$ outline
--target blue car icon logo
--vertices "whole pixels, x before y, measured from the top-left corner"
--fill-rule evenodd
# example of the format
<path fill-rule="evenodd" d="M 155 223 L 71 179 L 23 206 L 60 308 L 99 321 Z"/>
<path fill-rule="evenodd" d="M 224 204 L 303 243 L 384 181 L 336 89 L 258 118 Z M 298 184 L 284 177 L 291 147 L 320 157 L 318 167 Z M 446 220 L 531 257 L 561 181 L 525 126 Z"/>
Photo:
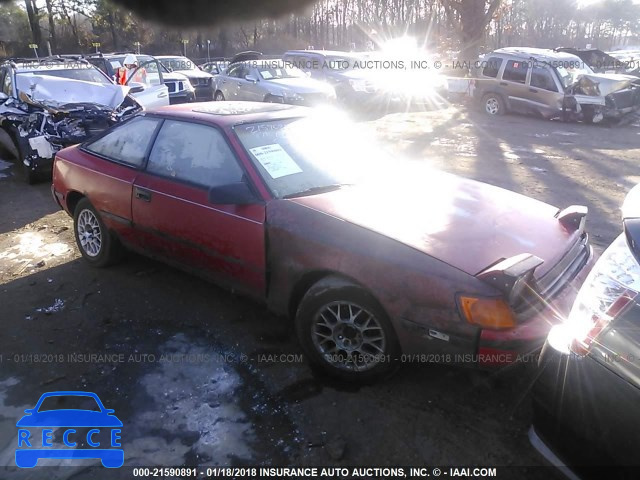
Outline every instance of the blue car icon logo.
<path fill-rule="evenodd" d="M 17 422 L 18 432 L 18 446 L 15 452 L 16 466 L 23 468 L 35 467 L 39 459 L 100 459 L 105 468 L 120 468 L 124 462 L 124 453 L 120 443 L 122 422 L 113 414 L 114 410 L 105 408 L 98 396 L 93 392 L 71 391 L 57 391 L 43 394 L 34 408 L 25 410 L 26 415 Z M 82 408 L 65 408 L 68 404 L 80 406 Z"/>

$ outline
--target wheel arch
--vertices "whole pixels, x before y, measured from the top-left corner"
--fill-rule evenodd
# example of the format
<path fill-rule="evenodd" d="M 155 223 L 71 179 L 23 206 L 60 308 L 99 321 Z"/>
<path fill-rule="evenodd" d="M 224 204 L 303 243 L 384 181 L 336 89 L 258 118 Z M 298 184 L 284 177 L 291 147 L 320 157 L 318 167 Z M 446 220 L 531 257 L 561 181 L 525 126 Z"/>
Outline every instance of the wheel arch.
<path fill-rule="evenodd" d="M 331 270 L 316 270 L 307 272 L 298 279 L 293 288 L 290 294 L 287 313 L 290 319 L 295 319 L 296 313 L 302 300 L 312 287 L 322 282 L 326 282 L 328 286 L 354 286 L 360 288 L 370 296 L 373 301 L 375 301 L 379 308 L 388 316 L 388 314 L 380 302 L 369 288 L 356 280 L 342 273 Z"/>
<path fill-rule="evenodd" d="M 87 196 L 77 191 L 73 190 L 67 193 L 65 202 L 69 213 L 72 217 L 74 216 L 76 207 L 81 200 Z"/>

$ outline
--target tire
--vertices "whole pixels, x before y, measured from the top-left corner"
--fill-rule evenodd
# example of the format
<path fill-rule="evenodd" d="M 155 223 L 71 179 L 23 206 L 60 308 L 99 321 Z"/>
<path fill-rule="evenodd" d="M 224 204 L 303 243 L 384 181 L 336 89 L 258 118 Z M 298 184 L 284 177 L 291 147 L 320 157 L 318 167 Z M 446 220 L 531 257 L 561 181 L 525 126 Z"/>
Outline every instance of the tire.
<path fill-rule="evenodd" d="M 332 276 L 321 280 L 311 287 L 301 301 L 295 317 L 296 332 L 300 343 L 312 366 L 318 367 L 326 374 L 343 380 L 361 382 L 369 382 L 391 372 L 397 363 L 400 350 L 395 332 L 386 314 L 375 299 L 364 289 L 338 277 Z"/>
<path fill-rule="evenodd" d="M 487 93 L 482 98 L 482 107 L 485 113 L 492 116 L 503 115 L 506 111 L 506 107 L 505 103 L 500 95 L 492 93 Z"/>
<path fill-rule="evenodd" d="M 216 91 L 215 95 L 214 96 L 214 101 L 225 101 L 225 99 L 224 94 L 220 91 Z"/>
<path fill-rule="evenodd" d="M 591 106 L 592 105 L 582 106 L 583 117 L 583 121 L 587 124 L 595 124 L 600 123 L 603 119 L 602 114 L 596 111 L 595 107 Z"/>
<path fill-rule="evenodd" d="M 104 267 L 114 263 L 121 258 L 121 247 L 118 241 L 106 227 L 98 214 L 87 198 L 83 198 L 78 203 L 74 212 L 74 234 L 78 248 L 85 259 L 94 267 Z"/>
<path fill-rule="evenodd" d="M 17 132 L 12 137 L 14 142 L 16 158 L 17 162 L 19 163 L 18 168 L 21 173 L 24 180 L 28 185 L 32 185 L 36 184 L 39 180 L 39 175 L 37 171 L 29 167 L 24 164 L 25 154 L 25 149 L 28 148 L 28 141 L 19 139 Z"/>
<path fill-rule="evenodd" d="M 23 177 L 25 181 L 28 185 L 33 185 L 39 182 L 39 176 L 37 172 L 29 167 L 28 167 L 22 163 L 22 160 L 20 160 L 21 164 L 20 168 L 21 168 L 23 173 Z"/>

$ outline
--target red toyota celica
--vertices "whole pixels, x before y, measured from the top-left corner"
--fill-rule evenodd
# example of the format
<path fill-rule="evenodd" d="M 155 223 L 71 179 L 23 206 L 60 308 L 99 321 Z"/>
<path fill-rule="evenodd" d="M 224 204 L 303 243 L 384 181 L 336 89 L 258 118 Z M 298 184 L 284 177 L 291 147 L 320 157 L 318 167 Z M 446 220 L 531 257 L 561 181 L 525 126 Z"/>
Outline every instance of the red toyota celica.
<path fill-rule="evenodd" d="M 55 159 L 52 190 L 57 203 L 74 218 L 75 237 L 82 255 L 91 265 L 103 267 L 118 259 L 122 246 L 197 272 L 219 284 L 263 301 L 274 313 L 294 318 L 299 340 L 311 363 L 345 379 L 366 380 L 379 376 L 401 362 L 422 361 L 489 367 L 517 362 L 538 350 L 552 325 L 559 322 L 593 256 L 584 227 L 587 208 L 574 205 L 563 210 L 509 191 L 423 167 L 423 163 L 396 159 L 347 121 L 325 112 L 274 104 L 217 102 L 166 107 L 134 117 L 83 144 L 60 150 Z"/>

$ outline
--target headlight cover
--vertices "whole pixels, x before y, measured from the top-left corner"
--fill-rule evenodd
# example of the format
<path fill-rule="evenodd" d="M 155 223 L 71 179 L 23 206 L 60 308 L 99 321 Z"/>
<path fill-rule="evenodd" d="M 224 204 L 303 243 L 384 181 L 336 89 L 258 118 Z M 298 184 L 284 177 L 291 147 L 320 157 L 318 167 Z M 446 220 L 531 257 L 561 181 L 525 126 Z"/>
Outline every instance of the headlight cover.
<path fill-rule="evenodd" d="M 617 315 L 628 303 L 634 300 L 640 291 L 640 266 L 635 259 L 627 244 L 625 235 L 621 234 L 605 251 L 599 259 L 587 277 L 578 294 L 568 318 L 563 324 L 553 327 L 549 335 L 549 343 L 556 349 L 565 353 L 570 351 L 582 355 L 588 353 L 590 347 L 598 335 Z"/>

